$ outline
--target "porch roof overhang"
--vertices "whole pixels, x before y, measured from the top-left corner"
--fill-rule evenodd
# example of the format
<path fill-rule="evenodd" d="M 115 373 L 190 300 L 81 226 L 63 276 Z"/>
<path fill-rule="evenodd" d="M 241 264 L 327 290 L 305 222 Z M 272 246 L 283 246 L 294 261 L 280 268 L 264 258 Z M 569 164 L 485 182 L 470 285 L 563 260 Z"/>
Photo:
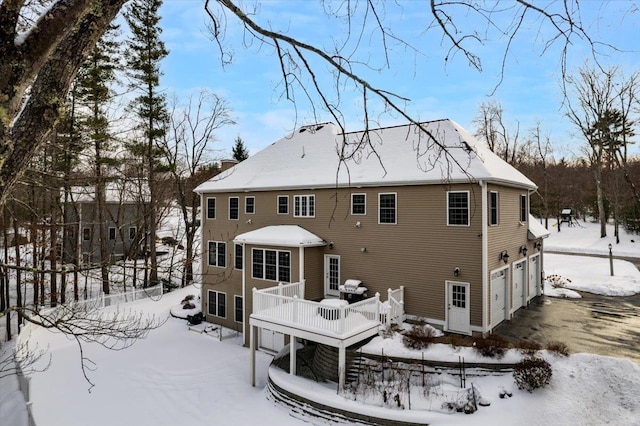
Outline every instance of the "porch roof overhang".
<path fill-rule="evenodd" d="M 534 240 L 543 238 L 547 238 L 550 234 L 550 230 L 549 232 L 536 218 L 529 214 L 528 227 L 528 240 Z"/>
<path fill-rule="evenodd" d="M 327 244 L 323 239 L 301 227 L 297 225 L 270 225 L 251 231 L 239 235 L 234 238 L 234 243 L 254 244 L 288 247 L 319 247 Z"/>

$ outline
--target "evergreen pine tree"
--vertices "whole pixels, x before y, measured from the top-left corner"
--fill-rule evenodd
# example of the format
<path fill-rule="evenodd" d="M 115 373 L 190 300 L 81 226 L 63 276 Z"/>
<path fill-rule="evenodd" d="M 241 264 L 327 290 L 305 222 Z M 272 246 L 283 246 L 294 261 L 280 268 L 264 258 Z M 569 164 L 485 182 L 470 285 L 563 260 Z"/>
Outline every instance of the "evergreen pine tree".
<path fill-rule="evenodd" d="M 118 28 L 114 26 L 110 26 L 89 55 L 78 75 L 76 90 L 78 102 L 87 109 L 82 124 L 93 148 L 93 164 L 95 183 L 96 217 L 98 224 L 98 238 L 100 246 L 100 256 L 102 287 L 105 294 L 110 292 L 108 265 L 110 260 L 110 255 L 107 245 L 108 239 L 106 225 L 107 218 L 105 189 L 108 172 L 104 167 L 114 164 L 115 160 L 109 155 L 111 150 L 111 136 L 109 130 L 109 121 L 106 110 L 112 96 L 111 84 L 116 80 L 115 72 L 120 60 L 118 44 L 114 38 L 117 34 Z"/>
<path fill-rule="evenodd" d="M 239 135 L 235 140 L 235 144 L 233 148 L 233 159 L 234 159 L 239 162 L 238 163 L 243 161 L 247 159 L 249 156 L 248 150 L 247 149 Z"/>
<path fill-rule="evenodd" d="M 125 53 L 132 88 L 140 94 L 129 104 L 138 119 L 139 129 L 143 132 L 144 142 L 134 143 L 129 147 L 133 154 L 142 154 L 149 187 L 149 208 L 145 215 L 148 219 L 147 228 L 148 234 L 147 247 L 150 260 L 151 275 L 145 284 L 157 284 L 156 234 L 158 199 L 158 186 L 156 180 L 156 172 L 160 170 L 160 150 L 157 143 L 165 136 L 168 117 L 166 96 L 159 90 L 160 61 L 169 54 L 161 39 L 160 17 L 158 11 L 162 4 L 162 0 L 134 0 L 125 11 L 124 16 L 131 30 L 131 35 L 127 42 L 127 49 Z"/>

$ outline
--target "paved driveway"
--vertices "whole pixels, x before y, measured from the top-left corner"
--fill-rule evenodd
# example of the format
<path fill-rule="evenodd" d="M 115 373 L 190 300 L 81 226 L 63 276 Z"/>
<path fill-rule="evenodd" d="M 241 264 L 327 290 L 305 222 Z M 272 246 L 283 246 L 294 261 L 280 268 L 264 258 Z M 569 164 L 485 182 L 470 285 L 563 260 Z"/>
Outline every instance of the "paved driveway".
<path fill-rule="evenodd" d="M 525 339 L 535 340 L 540 342 L 559 341 L 566 343 L 572 352 L 586 352 L 618 357 L 624 357 L 640 364 L 640 294 L 628 297 L 613 297 L 581 293 L 584 299 L 562 299 L 543 296 L 533 301 L 528 308 L 524 308 L 517 312 L 514 318 L 501 324 L 495 331 L 512 340 Z"/>

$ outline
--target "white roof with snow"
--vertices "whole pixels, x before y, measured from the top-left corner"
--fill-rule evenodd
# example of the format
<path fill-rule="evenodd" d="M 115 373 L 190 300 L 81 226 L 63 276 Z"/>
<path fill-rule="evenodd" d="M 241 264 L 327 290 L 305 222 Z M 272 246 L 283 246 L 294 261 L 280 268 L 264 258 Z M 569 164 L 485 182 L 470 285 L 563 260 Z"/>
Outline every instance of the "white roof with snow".
<path fill-rule="evenodd" d="M 257 244 L 291 247 L 314 247 L 326 245 L 326 242 L 321 238 L 301 227 L 297 225 L 274 225 L 267 226 L 235 236 L 234 243 Z"/>
<path fill-rule="evenodd" d="M 545 238 L 550 235 L 550 231 L 547 230 L 543 224 L 539 222 L 540 221 L 530 214 L 529 213 L 528 220 L 528 233 L 529 239 L 534 239 Z"/>
<path fill-rule="evenodd" d="M 364 131 L 341 134 L 337 126 L 331 123 L 303 127 L 292 134 L 274 143 L 248 159 L 197 187 L 195 192 L 263 191 L 277 189 L 294 189 L 345 186 L 381 186 L 473 182 L 482 180 L 533 189 L 537 186 L 522 174 L 493 153 L 483 144 L 452 120 L 440 120 L 421 124 L 445 149 L 447 153 L 414 124 L 370 130 L 367 135 Z"/>

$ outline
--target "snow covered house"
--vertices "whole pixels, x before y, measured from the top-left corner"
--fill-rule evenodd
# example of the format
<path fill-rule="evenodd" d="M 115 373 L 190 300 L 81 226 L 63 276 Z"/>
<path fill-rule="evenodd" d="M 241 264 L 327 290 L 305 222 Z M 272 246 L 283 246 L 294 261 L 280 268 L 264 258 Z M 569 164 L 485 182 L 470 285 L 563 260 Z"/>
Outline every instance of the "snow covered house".
<path fill-rule="evenodd" d="M 276 350 L 284 344 L 284 335 L 306 338 L 316 325 L 289 316 L 286 321 L 263 313 L 288 302 L 283 299 L 274 305 L 262 298 L 267 296 L 324 301 L 325 306 L 341 306 L 329 299 L 353 299 L 351 294 L 366 291 L 368 298 L 389 299 L 383 307 L 399 299 L 406 317 L 422 319 L 446 331 L 464 334 L 489 332 L 541 293 L 542 239 L 549 233 L 529 216 L 529 195 L 537 186 L 490 151 L 452 120 L 437 120 L 421 124 L 439 144 L 414 124 L 342 134 L 333 123 L 305 126 L 196 188 L 201 197 L 203 253 L 203 310 L 208 321 L 244 331 L 246 344 L 254 345 L 254 325 L 259 346 Z M 285 295 L 291 286 L 280 283 L 301 283 L 303 292 Z M 321 308 L 307 309 L 310 316 L 317 316 Z M 325 332 L 327 336 L 340 335 L 340 331 Z"/>
<path fill-rule="evenodd" d="M 101 263 L 101 243 L 110 262 L 121 259 L 126 256 L 136 256 L 140 254 L 144 243 L 144 230 L 145 216 L 148 209 L 145 205 L 148 201 L 146 186 L 139 183 L 111 182 L 105 185 L 105 197 L 101 215 L 99 211 L 95 186 L 75 186 L 65 195 L 61 193 L 61 198 L 64 209 L 64 221 L 68 235 L 67 245 L 64 249 L 63 256 L 65 262 L 73 263 L 77 258 L 81 262 L 95 264 Z M 100 235 L 100 222 L 104 223 L 106 240 L 101 242 Z"/>

